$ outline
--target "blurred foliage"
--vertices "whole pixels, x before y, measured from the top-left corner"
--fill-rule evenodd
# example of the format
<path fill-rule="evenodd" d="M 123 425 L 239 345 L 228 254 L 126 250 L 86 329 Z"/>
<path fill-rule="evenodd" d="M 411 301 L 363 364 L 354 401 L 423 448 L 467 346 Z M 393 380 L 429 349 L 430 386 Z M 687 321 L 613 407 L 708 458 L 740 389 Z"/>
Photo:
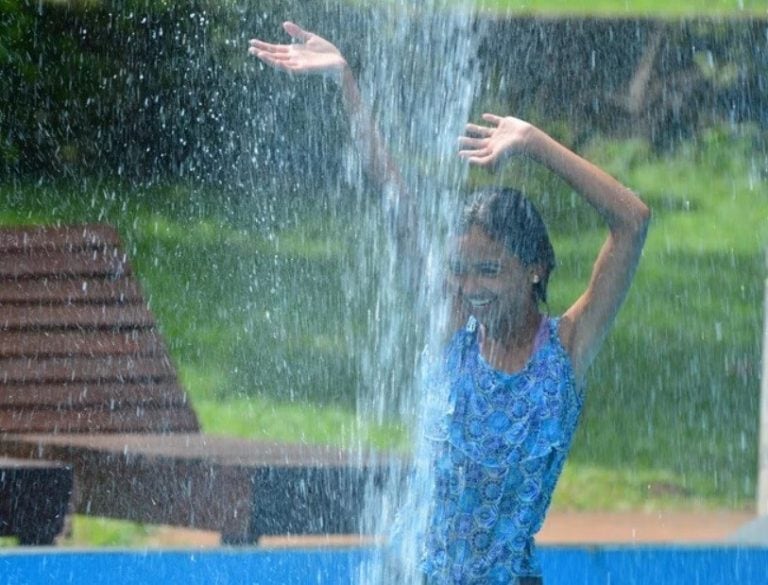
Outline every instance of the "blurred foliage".
<path fill-rule="evenodd" d="M 554 20 L 520 17 L 492 21 L 480 55 L 483 78 L 491 80 L 482 93 L 477 110 L 509 112 L 544 126 L 553 125 L 568 132 L 565 142 L 578 147 L 597 134 L 624 138 L 640 137 L 657 152 L 668 150 L 719 123 L 753 123 L 763 129 L 768 127 L 768 57 L 764 20 L 693 19 L 676 22 L 647 19 L 593 19 L 563 18 Z"/>
<path fill-rule="evenodd" d="M 317 170 L 319 148 L 276 154 L 280 144 L 292 141 L 306 124 L 325 127 L 329 139 L 338 134 L 336 108 L 323 107 L 327 94 L 315 85 L 311 107 L 299 97 L 284 105 L 283 97 L 296 91 L 293 81 L 266 71 L 254 83 L 253 74 L 258 67 L 246 54 L 247 38 L 279 32 L 280 16 L 289 13 L 308 19 L 319 9 L 309 9 L 302 3 L 270 0 L 249 7 L 205 0 L 162 2 L 131 0 L 108 0 L 101 2 L 40 2 L 29 0 L 5 0 L 0 17 L 0 138 L 0 177 L 31 175 L 38 177 L 120 177 L 145 184 L 170 177 L 209 183 L 241 194 L 279 184 L 280 190 L 287 191 L 313 169 Z M 290 178 L 282 177 L 278 171 L 288 164 L 294 169 Z M 275 141 L 276 128 L 283 134 Z"/>
<path fill-rule="evenodd" d="M 249 4 L 239 2 L 118 0 L 59 3 L 28 0 L 2 0 L 0 12 L 0 176 L 116 176 L 147 183 L 172 177 L 213 184 L 239 197 L 294 192 L 298 185 L 324 187 L 344 166 L 339 149 L 325 146 L 344 142 L 347 132 L 334 93 L 319 80 L 295 79 L 265 69 L 245 54 L 248 37 L 287 41 L 279 23 L 290 17 L 336 41 L 356 69 L 365 61 L 365 31 L 373 24 L 372 9 L 322 1 L 270 0 Z M 489 30 L 481 48 L 485 104 L 531 119 L 555 120 L 570 128 L 578 145 L 597 132 L 623 136 L 641 134 L 658 150 L 698 134 L 702 129 L 720 120 L 768 125 L 768 69 L 764 20 L 691 19 L 675 22 L 637 18 L 605 19 L 477 16 Z M 324 137 L 295 150 L 284 146 L 305 139 L 308 125 L 319 130 L 311 135 Z M 649 78 L 641 84 L 640 62 L 650 58 Z"/>

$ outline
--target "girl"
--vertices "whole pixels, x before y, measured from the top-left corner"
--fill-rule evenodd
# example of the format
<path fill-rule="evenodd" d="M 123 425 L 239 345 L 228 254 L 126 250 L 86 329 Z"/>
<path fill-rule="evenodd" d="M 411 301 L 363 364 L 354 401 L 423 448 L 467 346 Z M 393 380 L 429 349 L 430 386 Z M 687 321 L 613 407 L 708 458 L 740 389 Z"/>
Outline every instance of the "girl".
<path fill-rule="evenodd" d="M 563 179 L 596 210 L 610 230 L 598 255 L 586 290 L 560 318 L 549 318 L 540 308 L 547 298 L 547 284 L 556 259 L 543 221 L 529 199 L 513 189 L 487 190 L 474 195 L 463 214 L 456 233 L 447 282 L 452 301 L 453 336 L 446 349 L 443 373 L 449 405 L 426 431 L 434 446 L 435 496 L 426 543 L 424 570 L 427 583 L 540 583 L 541 572 L 534 550 L 534 536 L 540 528 L 575 430 L 583 402 L 583 380 L 626 295 L 640 257 L 650 216 L 649 209 L 630 190 L 532 125 L 517 118 L 483 114 L 484 125 L 468 124 L 458 154 L 473 165 L 494 167 L 512 155 L 527 155 Z M 249 52 L 268 64 L 292 73 L 316 73 L 329 76 L 339 83 L 355 136 L 373 177 L 402 194 L 399 176 L 362 104 L 358 87 L 343 56 L 332 43 L 289 22 L 283 28 L 298 42 L 279 46 L 252 39 Z M 407 216 L 400 225 L 411 224 Z"/>

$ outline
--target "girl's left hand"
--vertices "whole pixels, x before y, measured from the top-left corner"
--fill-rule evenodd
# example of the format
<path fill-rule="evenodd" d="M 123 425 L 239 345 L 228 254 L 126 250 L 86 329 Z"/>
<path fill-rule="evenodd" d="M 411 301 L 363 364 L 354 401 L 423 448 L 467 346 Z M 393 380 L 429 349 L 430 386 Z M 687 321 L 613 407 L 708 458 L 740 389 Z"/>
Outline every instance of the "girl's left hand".
<path fill-rule="evenodd" d="M 458 154 L 473 164 L 481 166 L 490 166 L 494 165 L 504 158 L 516 154 L 523 154 L 527 152 L 535 127 L 529 123 L 511 116 L 502 117 L 485 112 L 481 117 L 492 126 L 482 126 L 474 124 L 467 124 L 466 129 L 467 136 L 460 137 L 459 142 L 461 149 Z"/>
<path fill-rule="evenodd" d="M 249 40 L 249 54 L 254 55 L 267 64 L 294 74 L 320 74 L 330 76 L 338 81 L 347 63 L 337 47 L 325 39 L 289 21 L 283 24 L 284 29 L 297 43 L 275 45 L 256 39 Z"/>

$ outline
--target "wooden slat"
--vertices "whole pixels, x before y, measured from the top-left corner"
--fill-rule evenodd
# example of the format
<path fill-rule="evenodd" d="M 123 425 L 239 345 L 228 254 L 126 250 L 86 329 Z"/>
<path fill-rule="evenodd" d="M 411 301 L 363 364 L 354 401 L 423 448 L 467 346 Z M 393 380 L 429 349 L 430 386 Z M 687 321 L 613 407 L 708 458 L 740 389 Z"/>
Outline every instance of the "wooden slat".
<path fill-rule="evenodd" d="M 38 303 L 44 304 L 63 303 L 134 303 L 143 301 L 140 288 L 134 280 L 127 278 L 120 278 L 116 280 L 108 280 L 92 278 L 58 279 L 46 278 L 48 279 L 0 280 L 0 305 L 10 303 L 23 303 L 27 304 Z"/>
<path fill-rule="evenodd" d="M 80 305 L 66 306 L 33 306 L 5 305 L 0 307 L 0 329 L 12 330 L 29 329 L 71 328 L 84 329 L 148 328 L 154 326 L 154 317 L 144 305 L 108 306 Z"/>
<path fill-rule="evenodd" d="M 37 358 L 52 357 L 65 357 L 78 355 L 87 357 L 129 355 L 161 355 L 166 353 L 165 347 L 158 333 L 153 329 L 135 329 L 127 331 L 49 331 L 39 332 L 23 330 L 0 331 L 0 358 L 21 357 Z"/>
<path fill-rule="evenodd" d="M 25 459 L 6 457 L 0 456 L 0 470 L 5 471 L 19 469 L 38 469 L 61 468 L 68 468 L 68 465 L 59 461 L 36 460 L 30 459 Z"/>
<path fill-rule="evenodd" d="M 130 268 L 125 255 L 116 248 L 108 248 L 103 250 L 84 250 L 64 251 L 60 250 L 46 251 L 34 250 L 30 253 L 8 253 L 0 254 L 0 279 L 19 279 L 48 277 L 63 278 L 98 276 L 116 278 L 130 273 Z"/>
<path fill-rule="evenodd" d="M 175 378 L 175 371 L 168 359 L 162 358 L 137 356 L 133 357 L 88 358 L 46 358 L 42 359 L 10 358 L 0 360 L 0 384 L 33 383 L 56 383 L 98 381 L 114 381 L 123 382 L 143 380 L 166 380 Z"/>
<path fill-rule="evenodd" d="M 120 246 L 120 241 L 117 231 L 110 226 L 95 224 L 92 225 L 66 226 L 61 227 L 47 226 L 27 226 L 4 228 L 0 231 L 0 253 L 16 252 L 30 250 L 74 249 L 97 248 L 108 246 Z"/>
<path fill-rule="evenodd" d="M 0 409 L 0 433 L 31 433 L 35 432 L 56 433 L 155 433 L 178 432 L 195 432 L 199 430 L 199 425 L 195 416 L 191 409 L 151 409 L 139 408 L 111 411 L 107 408 L 90 408 L 73 410 L 61 409 L 10 410 Z"/>
<path fill-rule="evenodd" d="M 188 403 L 187 396 L 174 379 L 161 382 L 129 383 L 73 383 L 51 384 L 0 384 L 0 408 L 61 408 L 74 409 L 107 405 L 111 408 L 128 408 L 139 406 L 154 408 L 186 407 Z"/>

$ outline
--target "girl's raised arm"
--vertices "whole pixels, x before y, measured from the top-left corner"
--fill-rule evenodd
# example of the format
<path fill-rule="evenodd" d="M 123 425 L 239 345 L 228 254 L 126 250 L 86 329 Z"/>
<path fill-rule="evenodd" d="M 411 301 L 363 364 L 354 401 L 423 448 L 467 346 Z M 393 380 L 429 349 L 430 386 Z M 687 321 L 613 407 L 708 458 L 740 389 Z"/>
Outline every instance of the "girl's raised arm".
<path fill-rule="evenodd" d="M 364 103 L 356 80 L 346 60 L 337 47 L 329 41 L 290 22 L 285 22 L 282 27 L 297 42 L 286 44 L 272 44 L 253 38 L 249 43 L 249 53 L 272 66 L 293 74 L 318 74 L 330 78 L 341 87 L 344 106 L 351 120 L 353 138 L 359 150 L 369 174 L 379 187 L 385 188 L 399 197 L 404 193 L 401 176 L 383 144 L 371 115 Z"/>
<path fill-rule="evenodd" d="M 608 225 L 610 232 L 596 259 L 587 289 L 565 313 L 560 326 L 560 336 L 571 357 L 577 379 L 582 379 L 611 326 L 621 304 L 625 298 L 639 261 L 650 218 L 650 210 L 636 195 L 602 170 L 574 153 L 531 124 L 515 118 L 484 114 L 483 118 L 491 126 L 467 125 L 468 136 L 461 138 L 462 150 L 458 153 L 471 163 L 483 166 L 493 166 L 511 154 L 527 154 L 557 174 L 569 184 L 598 212 Z"/>

